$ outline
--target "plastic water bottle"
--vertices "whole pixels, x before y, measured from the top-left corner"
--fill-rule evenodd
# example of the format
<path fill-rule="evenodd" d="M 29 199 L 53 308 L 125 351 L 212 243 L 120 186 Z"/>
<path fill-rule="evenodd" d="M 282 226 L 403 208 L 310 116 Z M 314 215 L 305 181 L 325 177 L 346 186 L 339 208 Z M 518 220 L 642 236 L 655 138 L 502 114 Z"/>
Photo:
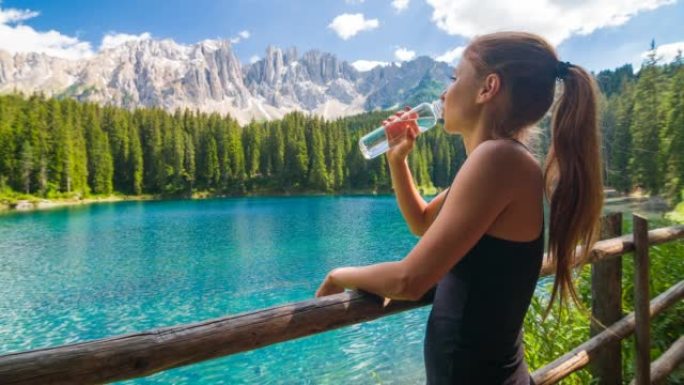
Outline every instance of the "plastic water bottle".
<path fill-rule="evenodd" d="M 362 137 L 359 141 L 359 147 L 363 155 L 367 159 L 372 159 L 386 152 L 395 142 L 399 142 L 404 137 L 400 135 L 395 137 L 390 141 L 386 131 L 386 127 L 381 126 Z M 438 121 L 443 123 L 442 114 L 442 106 L 441 99 L 430 103 L 427 102 L 419 104 L 410 110 L 404 112 L 402 119 L 394 122 L 403 121 L 407 121 L 405 117 L 409 116 L 416 117 L 416 122 L 421 133 L 426 131 L 435 126 Z"/>

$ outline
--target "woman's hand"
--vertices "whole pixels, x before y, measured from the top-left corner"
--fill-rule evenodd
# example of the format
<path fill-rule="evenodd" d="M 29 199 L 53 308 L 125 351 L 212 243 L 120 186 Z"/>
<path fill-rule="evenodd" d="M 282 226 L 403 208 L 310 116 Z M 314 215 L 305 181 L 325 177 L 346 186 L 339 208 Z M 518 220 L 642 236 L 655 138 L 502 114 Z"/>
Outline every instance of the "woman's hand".
<path fill-rule="evenodd" d="M 417 113 L 407 113 L 412 107 L 406 106 L 403 111 L 399 111 L 381 123 L 385 128 L 387 135 L 390 148 L 387 152 L 388 161 L 392 162 L 399 161 L 404 161 L 413 148 L 416 137 L 421 133 L 417 123 Z"/>
<path fill-rule="evenodd" d="M 339 286 L 333 282 L 332 277 L 332 272 L 328 273 L 323 282 L 320 286 L 316 292 L 315 297 L 320 297 L 344 292 L 344 287 Z"/>

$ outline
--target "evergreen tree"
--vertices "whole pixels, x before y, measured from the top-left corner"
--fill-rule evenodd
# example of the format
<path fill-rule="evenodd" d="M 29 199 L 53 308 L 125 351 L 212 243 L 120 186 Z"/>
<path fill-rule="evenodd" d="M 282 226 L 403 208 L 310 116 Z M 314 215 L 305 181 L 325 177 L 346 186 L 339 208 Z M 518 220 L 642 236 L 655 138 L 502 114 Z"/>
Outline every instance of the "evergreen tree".
<path fill-rule="evenodd" d="M 225 123 L 227 127 L 227 138 L 226 148 L 230 171 L 229 178 L 229 190 L 233 192 L 240 193 L 244 193 L 245 167 L 245 156 L 241 129 L 237 123 L 231 119 L 227 119 Z"/>
<path fill-rule="evenodd" d="M 218 187 L 221 175 L 219 167 L 218 150 L 216 142 L 213 137 L 209 136 L 206 140 L 205 145 L 206 145 L 204 153 L 205 154 L 203 164 L 204 168 L 202 173 L 206 188 L 213 189 Z"/>
<path fill-rule="evenodd" d="M 323 134 L 320 121 L 315 119 L 308 124 L 307 131 L 311 137 L 310 145 L 307 151 L 311 155 L 310 157 L 308 183 L 308 187 L 309 187 L 318 191 L 329 191 L 331 186 L 325 162 L 324 147 Z"/>
<path fill-rule="evenodd" d="M 630 129 L 631 125 L 634 101 L 633 96 L 633 86 L 628 83 L 624 83 L 621 96 L 615 96 L 608 102 L 611 110 L 614 105 L 615 115 L 614 119 L 615 125 L 612 129 L 611 135 L 606 137 L 610 143 L 610 157 L 608 161 L 609 166 L 606 173 L 608 185 L 624 193 L 629 192 L 632 186 L 632 180 L 629 168 L 630 160 L 632 157 L 632 138 Z"/>
<path fill-rule="evenodd" d="M 113 190 L 112 180 L 113 176 L 113 164 L 110 152 L 109 141 L 106 133 L 102 130 L 100 125 L 99 108 L 94 105 L 89 105 L 86 109 L 86 120 L 85 122 L 88 158 L 88 183 L 92 192 L 98 194 L 111 194 Z"/>
<path fill-rule="evenodd" d="M 127 167 L 130 172 L 131 179 L 130 180 L 130 187 L 125 189 L 124 191 L 129 191 L 137 195 L 142 194 L 144 185 L 143 180 L 144 173 L 143 170 L 143 156 L 140 138 L 140 133 L 135 125 L 131 125 L 129 132 L 130 136 L 129 145 L 129 154 Z"/>
<path fill-rule="evenodd" d="M 246 176 L 250 178 L 256 176 L 259 172 L 260 167 L 261 145 L 261 132 L 258 125 L 253 119 L 243 132 L 243 140 L 245 152 L 245 158 L 246 164 L 245 168 L 246 172 Z"/>
<path fill-rule="evenodd" d="M 183 169 L 182 177 L 184 185 L 184 190 L 186 194 L 192 193 L 194 187 L 195 179 L 196 168 L 195 163 L 195 148 L 192 139 L 189 134 L 184 134 L 184 146 Z"/>
<path fill-rule="evenodd" d="M 90 190 L 88 183 L 88 164 L 85 133 L 84 123 L 84 105 L 70 99 L 63 101 L 63 115 L 66 121 L 66 129 L 70 132 L 71 142 L 71 157 L 67 191 L 76 193 L 81 197 L 89 194 Z"/>
<path fill-rule="evenodd" d="M 67 181 L 70 158 L 70 145 L 64 124 L 61 107 L 56 99 L 50 99 L 47 103 L 47 120 L 48 138 L 49 142 L 48 147 L 48 180 L 49 190 L 53 192 L 67 191 Z"/>
<path fill-rule="evenodd" d="M 21 147 L 20 170 L 20 176 L 21 186 L 23 187 L 23 191 L 27 194 L 31 193 L 31 177 L 33 170 L 33 150 L 31 145 L 29 141 L 24 141 L 23 146 Z"/>
<path fill-rule="evenodd" d="M 127 193 L 131 193 L 132 181 L 132 170 L 128 167 L 131 163 L 129 158 L 130 154 L 130 146 L 129 142 L 131 138 L 127 117 L 122 110 L 109 106 L 102 109 L 102 128 L 107 134 L 110 145 L 110 152 L 113 162 L 114 170 L 113 183 L 115 190 Z"/>
<path fill-rule="evenodd" d="M 659 74 L 659 70 L 656 66 L 657 62 L 654 48 L 639 73 L 639 79 L 636 85 L 633 117 L 630 128 L 633 143 L 632 147 L 634 155 L 630 160 L 629 169 L 635 183 L 643 187 L 654 194 L 658 194 L 659 186 L 658 152 L 659 147 L 658 102 L 658 90 L 657 86 Z"/>
<path fill-rule="evenodd" d="M 14 122 L 18 117 L 19 113 L 19 107 L 23 101 L 21 101 L 16 97 L 10 96 L 0 97 L 0 189 L 4 190 L 6 188 L 11 187 L 11 182 L 16 173 L 16 159 L 15 154 L 19 152 L 17 149 L 18 142 L 13 128 Z"/>
<path fill-rule="evenodd" d="M 670 85 L 670 91 L 666 98 L 667 116 L 663 133 L 664 140 L 662 151 L 665 156 L 666 161 L 665 174 L 666 172 L 665 195 L 673 204 L 679 200 L 684 199 L 680 194 L 684 194 L 684 66 L 680 65 Z"/>

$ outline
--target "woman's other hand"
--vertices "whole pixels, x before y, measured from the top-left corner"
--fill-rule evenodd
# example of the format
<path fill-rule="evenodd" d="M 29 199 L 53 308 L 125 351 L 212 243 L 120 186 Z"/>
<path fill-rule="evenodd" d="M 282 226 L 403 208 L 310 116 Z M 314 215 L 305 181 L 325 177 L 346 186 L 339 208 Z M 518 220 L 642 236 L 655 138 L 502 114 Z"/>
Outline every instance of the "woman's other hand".
<path fill-rule="evenodd" d="M 388 162 L 404 161 L 413 148 L 415 140 L 420 133 L 417 121 L 417 113 L 407 113 L 412 107 L 406 106 L 403 111 L 399 111 L 381 123 L 385 128 L 387 135 L 390 148 L 387 152 Z"/>
<path fill-rule="evenodd" d="M 328 273 L 323 282 L 320 286 L 316 292 L 315 297 L 320 297 L 344 292 L 344 287 L 339 286 L 334 283 L 331 276 L 332 272 Z"/>
<path fill-rule="evenodd" d="M 332 276 L 334 270 L 328 274 L 316 292 L 315 296 L 316 298 L 336 294 L 341 293 L 345 291 L 345 288 L 334 283 Z M 386 307 L 394 301 L 389 298 L 383 297 L 383 307 Z M 344 268 L 337 268 L 340 269 L 346 269 Z M 375 294 L 369 293 L 371 295 Z"/>

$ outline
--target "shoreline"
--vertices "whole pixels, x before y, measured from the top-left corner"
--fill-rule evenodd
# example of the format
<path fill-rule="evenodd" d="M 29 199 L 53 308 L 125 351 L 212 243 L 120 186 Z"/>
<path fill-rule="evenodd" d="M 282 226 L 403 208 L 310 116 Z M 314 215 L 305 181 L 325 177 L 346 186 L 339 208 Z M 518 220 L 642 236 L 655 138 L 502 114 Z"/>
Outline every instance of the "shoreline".
<path fill-rule="evenodd" d="M 328 196 L 393 196 L 393 191 L 361 190 L 355 191 L 345 191 L 333 193 L 310 191 L 288 192 L 254 192 L 247 194 L 219 194 L 207 192 L 196 192 L 188 196 L 139 195 L 114 195 L 98 197 L 49 199 L 45 198 L 19 199 L 14 202 L 0 201 L 0 213 L 33 212 L 66 207 L 104 203 L 111 203 L 129 201 L 156 201 L 179 200 L 198 200 L 227 198 L 274 197 L 305 197 Z M 627 194 L 620 194 L 611 189 L 606 189 L 605 203 L 637 203 L 647 201 L 652 198 L 638 190 Z M 423 196 L 434 196 L 444 190 L 437 188 L 433 189 L 420 189 Z M 428 192 L 434 192 L 434 194 L 425 194 Z"/>
<path fill-rule="evenodd" d="M 159 195 L 115 195 L 98 197 L 50 199 L 44 198 L 18 199 L 14 202 L 0 201 L 0 214 L 7 213 L 34 212 L 66 207 L 86 205 L 102 203 L 112 203 L 130 201 L 159 201 L 182 200 L 199 200 L 229 198 L 272 197 L 305 197 L 328 196 L 388 196 L 392 195 L 392 191 L 357 190 L 359 191 L 347 191 L 336 193 L 329 193 L 309 191 L 293 192 L 282 192 L 254 193 L 237 195 L 235 194 L 219 194 L 204 192 L 197 192 L 190 195 L 169 196 Z"/>
<path fill-rule="evenodd" d="M 51 199 L 44 198 L 30 199 L 21 199 L 11 203 L 7 202 L 0 202 L 0 213 L 25 212 L 30 212 L 48 210 L 58 208 L 93 204 L 98 203 L 110 203 L 126 201 L 140 201 L 157 200 L 152 196 L 124 196 L 112 195 L 107 197 L 77 198 Z"/>

